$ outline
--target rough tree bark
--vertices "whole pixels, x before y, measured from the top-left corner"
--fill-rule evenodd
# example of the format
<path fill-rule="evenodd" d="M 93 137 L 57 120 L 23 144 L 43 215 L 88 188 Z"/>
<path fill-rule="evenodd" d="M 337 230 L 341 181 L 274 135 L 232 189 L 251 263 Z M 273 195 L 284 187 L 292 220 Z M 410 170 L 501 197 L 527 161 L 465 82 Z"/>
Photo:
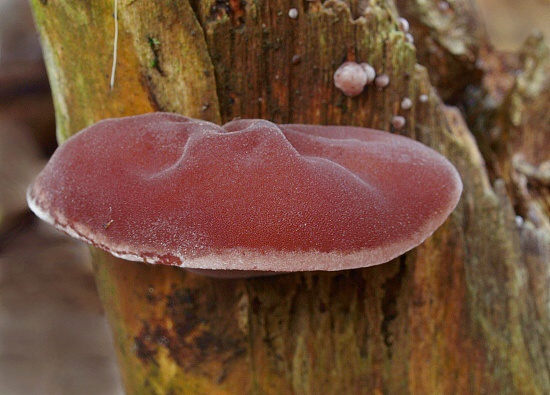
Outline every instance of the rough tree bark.
<path fill-rule="evenodd" d="M 113 1 L 75 2 L 32 0 L 55 102 L 59 142 L 99 119 L 162 110 L 222 123 L 237 117 L 267 119 L 281 123 L 339 124 L 368 126 L 408 135 L 442 152 L 458 167 L 465 186 L 459 206 L 446 223 L 421 246 L 387 264 L 365 269 L 331 273 L 299 273 L 247 280 L 221 280 L 202 277 L 177 268 L 121 261 L 101 251 L 93 250 L 97 285 L 111 323 L 127 393 L 268 394 L 359 394 L 550 393 L 550 243 L 548 171 L 549 88 L 545 46 L 535 38 L 522 56 L 506 58 L 484 47 L 484 33 L 470 1 L 437 2 L 376 0 L 272 1 L 207 0 L 155 1 L 118 0 L 118 40 L 116 76 L 111 90 L 110 82 L 115 26 Z M 381 91 L 371 86 L 357 98 L 348 98 L 333 87 L 332 74 L 344 60 L 368 62 L 390 77 L 390 85 Z M 410 19 L 416 43 L 409 42 L 397 22 L 399 10 Z M 392 131 L 390 120 L 398 114 L 406 116 L 406 128 Z M 398 105 L 405 96 L 414 101 L 411 110 L 402 110 Z M 437 91 L 464 110 L 444 105 Z M 287 16 L 291 7 L 298 9 L 298 19 Z"/>

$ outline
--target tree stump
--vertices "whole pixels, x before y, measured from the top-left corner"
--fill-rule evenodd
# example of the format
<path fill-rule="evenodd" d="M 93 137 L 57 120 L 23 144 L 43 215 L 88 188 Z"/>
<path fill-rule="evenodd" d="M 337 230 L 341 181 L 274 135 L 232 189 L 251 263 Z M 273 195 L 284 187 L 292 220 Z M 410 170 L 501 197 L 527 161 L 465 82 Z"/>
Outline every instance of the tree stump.
<path fill-rule="evenodd" d="M 307 272 L 244 280 L 209 279 L 177 268 L 124 261 L 92 249 L 97 285 L 112 327 L 124 382 L 128 393 L 259 394 L 361 394 L 550 393 L 550 245 L 548 169 L 542 165 L 548 160 L 548 73 L 542 73 L 545 56 L 541 41 L 516 61 L 528 72 L 514 78 L 511 66 L 488 49 L 485 55 L 493 68 L 479 66 L 485 39 L 469 0 L 429 6 L 418 0 L 406 7 L 386 0 L 315 0 L 306 2 L 217 0 L 63 2 L 32 0 L 54 97 L 59 142 L 100 119 L 157 111 L 169 111 L 222 124 L 237 117 L 266 119 L 279 123 L 341 124 L 378 128 L 417 139 L 447 156 L 459 169 L 465 188 L 457 209 L 440 229 L 418 248 L 386 264 L 365 269 L 329 273 Z M 332 74 L 346 59 L 367 62 L 391 79 L 384 90 L 370 86 L 360 95 L 350 99 L 334 87 Z M 398 24 L 398 9 L 411 16 L 415 43 Z M 500 74 L 516 82 L 503 93 L 489 83 Z M 396 114 L 406 117 L 405 128 L 393 131 L 391 120 Z M 435 88 L 465 112 L 468 125 L 457 108 L 445 106 Z M 412 99 L 412 108 L 405 110 L 399 106 L 404 97 Z M 291 7 L 298 11 L 297 19 L 289 17 Z M 112 86 L 112 61 L 116 64 Z M 521 164 L 538 174 L 535 178 Z"/>

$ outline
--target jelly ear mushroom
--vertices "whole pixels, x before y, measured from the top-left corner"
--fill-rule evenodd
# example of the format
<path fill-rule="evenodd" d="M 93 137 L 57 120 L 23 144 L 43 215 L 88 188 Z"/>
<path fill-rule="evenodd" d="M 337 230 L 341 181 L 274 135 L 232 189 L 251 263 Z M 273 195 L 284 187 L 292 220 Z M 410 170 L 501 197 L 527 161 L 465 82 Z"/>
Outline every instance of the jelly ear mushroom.
<path fill-rule="evenodd" d="M 418 245 L 440 226 L 457 204 L 462 188 L 458 173 L 448 160 L 433 150 L 407 138 L 369 129 L 343 126 L 278 125 L 262 120 L 240 120 L 222 126 L 173 114 L 154 113 L 102 121 L 76 134 L 59 147 L 45 168 L 28 190 L 28 204 L 38 216 L 67 233 L 125 259 L 156 264 L 176 265 L 220 277 L 249 276 L 269 273 L 324 270 L 331 271 L 377 265 L 388 261 Z"/>

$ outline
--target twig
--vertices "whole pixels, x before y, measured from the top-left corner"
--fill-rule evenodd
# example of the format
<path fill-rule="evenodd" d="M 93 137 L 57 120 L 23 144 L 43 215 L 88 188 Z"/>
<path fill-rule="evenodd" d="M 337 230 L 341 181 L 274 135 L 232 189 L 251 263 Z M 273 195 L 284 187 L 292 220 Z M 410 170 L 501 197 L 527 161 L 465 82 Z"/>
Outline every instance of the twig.
<path fill-rule="evenodd" d="M 118 0 L 114 0 L 114 16 L 115 30 L 113 44 L 113 60 L 111 74 L 110 85 L 110 89 L 112 90 L 114 86 L 117 58 L 118 35 Z"/>

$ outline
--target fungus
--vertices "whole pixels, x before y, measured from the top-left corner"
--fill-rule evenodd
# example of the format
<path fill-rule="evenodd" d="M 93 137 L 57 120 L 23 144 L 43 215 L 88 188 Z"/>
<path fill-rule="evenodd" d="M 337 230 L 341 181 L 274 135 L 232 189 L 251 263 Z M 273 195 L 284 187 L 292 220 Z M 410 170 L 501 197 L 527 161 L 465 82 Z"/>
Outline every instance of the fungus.
<path fill-rule="evenodd" d="M 515 218 L 515 222 L 517 227 L 520 228 L 524 225 L 524 218 L 522 216 L 518 215 L 516 215 Z"/>
<path fill-rule="evenodd" d="M 393 127 L 398 130 L 403 128 L 404 127 L 406 123 L 406 119 L 402 116 L 394 116 L 391 122 Z"/>
<path fill-rule="evenodd" d="M 446 1 L 440 1 L 438 4 L 438 9 L 439 7 L 440 11 L 445 12 L 449 10 L 450 8 L 450 4 Z"/>
<path fill-rule="evenodd" d="M 409 24 L 408 20 L 402 17 L 399 17 L 398 19 L 398 23 L 401 29 L 404 33 L 408 33 L 410 28 L 410 24 Z"/>
<path fill-rule="evenodd" d="M 295 8 L 291 8 L 288 13 L 289 17 L 292 19 L 296 19 L 298 16 L 298 10 Z"/>
<path fill-rule="evenodd" d="M 376 86 L 380 89 L 382 89 L 389 85 L 390 79 L 388 75 L 386 74 L 381 74 L 376 77 L 374 82 Z"/>
<path fill-rule="evenodd" d="M 363 66 L 353 61 L 349 61 L 342 64 L 334 73 L 334 85 L 346 95 L 352 97 L 359 95 L 364 89 L 368 81 L 369 77 Z"/>
<path fill-rule="evenodd" d="M 364 70 L 367 76 L 367 83 L 365 84 L 370 84 L 375 80 L 376 74 L 375 70 L 370 64 L 366 63 L 361 63 L 360 65 Z"/>
<path fill-rule="evenodd" d="M 419 101 L 422 103 L 426 103 L 428 100 L 428 95 L 426 94 L 421 94 L 419 97 Z"/>
<path fill-rule="evenodd" d="M 351 269 L 384 263 L 420 244 L 440 226 L 457 204 L 462 188 L 458 173 L 448 160 L 433 150 L 411 139 L 376 130 L 345 126 L 277 125 L 264 120 L 238 120 L 222 126 L 169 113 L 155 113 L 101 121 L 76 134 L 59 147 L 47 165 L 29 188 L 27 196 L 29 206 L 41 218 L 67 233 L 124 259 L 185 267 L 216 276 L 247 276 L 278 272 Z"/>
<path fill-rule="evenodd" d="M 294 65 L 296 65 L 300 63 L 301 61 L 301 56 L 297 54 L 295 56 L 294 54 L 291 60 L 291 63 Z"/>
<path fill-rule="evenodd" d="M 412 101 L 410 98 L 406 97 L 404 98 L 403 98 L 400 105 L 403 110 L 409 110 L 412 106 Z"/>

